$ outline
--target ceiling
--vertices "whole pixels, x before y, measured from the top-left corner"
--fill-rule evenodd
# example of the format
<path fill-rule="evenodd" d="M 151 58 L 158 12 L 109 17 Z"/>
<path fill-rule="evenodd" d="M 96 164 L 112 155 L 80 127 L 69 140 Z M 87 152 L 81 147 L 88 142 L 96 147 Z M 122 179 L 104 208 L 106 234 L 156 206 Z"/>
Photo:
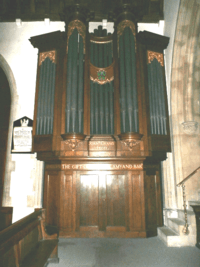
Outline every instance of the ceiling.
<path fill-rule="evenodd" d="M 77 2 L 89 8 L 95 15 L 93 21 L 100 21 L 103 19 L 108 19 L 108 15 L 110 11 L 111 11 L 121 3 L 129 3 L 134 6 L 139 10 L 142 15 L 139 22 L 154 23 L 158 22 L 159 20 L 163 20 L 163 0 L 99 0 L 38 0 L 0 0 L 0 22 L 12 22 L 17 19 L 21 19 L 23 21 L 40 21 L 45 19 L 43 18 L 50 18 L 51 21 L 58 21 L 62 20 L 64 12 L 68 6 L 72 5 Z"/>

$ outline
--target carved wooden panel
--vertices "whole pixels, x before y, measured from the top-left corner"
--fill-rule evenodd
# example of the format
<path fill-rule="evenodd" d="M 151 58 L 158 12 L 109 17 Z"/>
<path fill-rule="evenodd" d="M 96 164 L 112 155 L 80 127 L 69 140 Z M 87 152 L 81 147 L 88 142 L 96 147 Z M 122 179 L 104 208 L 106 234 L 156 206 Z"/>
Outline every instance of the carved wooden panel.
<path fill-rule="evenodd" d="M 147 234 L 148 236 L 157 235 L 157 214 L 156 195 L 156 176 L 154 175 L 147 175 L 146 173 L 144 181 L 145 199 L 145 214 L 146 222 Z"/>
<path fill-rule="evenodd" d="M 73 209 L 73 177 L 72 173 L 65 173 L 61 175 L 60 192 L 60 220 L 59 225 L 60 223 L 60 228 L 64 228 L 68 231 L 70 231 L 72 230 L 73 222 L 73 215 L 72 217 Z"/>
<path fill-rule="evenodd" d="M 125 226 L 125 175 L 124 175 L 111 174 L 106 176 L 106 183 L 107 203 L 107 225 L 110 226 Z"/>
<path fill-rule="evenodd" d="M 130 229 L 131 231 L 136 230 L 144 230 L 145 228 L 144 209 L 144 196 L 143 187 L 144 189 L 143 180 L 143 174 L 139 172 L 130 172 L 129 177 L 129 194 L 130 214 Z"/>
<path fill-rule="evenodd" d="M 89 174 L 87 175 L 80 175 L 80 226 L 98 226 L 98 199 L 99 179 L 98 175 Z"/>
<path fill-rule="evenodd" d="M 45 182 L 44 201 L 44 208 L 46 208 L 46 223 L 50 225 L 58 225 L 59 203 L 59 184 L 60 172 L 56 171 L 52 171 L 48 172 L 48 170 L 45 174 Z"/>

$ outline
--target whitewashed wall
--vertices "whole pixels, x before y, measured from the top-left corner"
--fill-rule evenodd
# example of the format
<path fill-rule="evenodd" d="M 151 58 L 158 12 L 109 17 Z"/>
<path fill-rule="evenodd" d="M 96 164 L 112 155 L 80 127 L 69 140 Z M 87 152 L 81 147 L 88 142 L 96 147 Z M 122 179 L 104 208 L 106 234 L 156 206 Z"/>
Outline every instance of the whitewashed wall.
<path fill-rule="evenodd" d="M 50 22 L 48 21 L 44 22 L 0 23 L 0 65 L 4 70 L 8 78 L 11 89 L 11 113 L 9 133 L 8 144 L 8 149 L 6 169 L 3 202 L 3 206 L 13 206 L 13 222 L 25 216 L 33 211 L 35 207 L 41 207 L 42 174 L 42 162 L 36 161 L 36 154 L 10 154 L 12 133 L 12 125 L 14 121 L 24 116 L 26 116 L 33 119 L 36 77 L 37 59 L 38 50 L 34 48 L 29 41 L 30 37 L 58 30 L 64 31 L 64 22 Z"/>

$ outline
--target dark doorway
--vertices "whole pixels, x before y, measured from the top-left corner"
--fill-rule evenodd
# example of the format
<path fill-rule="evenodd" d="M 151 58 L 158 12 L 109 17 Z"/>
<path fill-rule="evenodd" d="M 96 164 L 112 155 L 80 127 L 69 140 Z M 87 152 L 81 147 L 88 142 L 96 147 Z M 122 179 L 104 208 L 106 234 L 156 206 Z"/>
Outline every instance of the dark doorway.
<path fill-rule="evenodd" d="M 0 207 L 2 206 L 3 194 L 4 181 L 5 171 L 6 158 L 7 146 L 8 137 L 9 121 L 10 116 L 11 98 L 10 89 L 8 81 L 6 76 L 2 68 L 0 66 Z"/>

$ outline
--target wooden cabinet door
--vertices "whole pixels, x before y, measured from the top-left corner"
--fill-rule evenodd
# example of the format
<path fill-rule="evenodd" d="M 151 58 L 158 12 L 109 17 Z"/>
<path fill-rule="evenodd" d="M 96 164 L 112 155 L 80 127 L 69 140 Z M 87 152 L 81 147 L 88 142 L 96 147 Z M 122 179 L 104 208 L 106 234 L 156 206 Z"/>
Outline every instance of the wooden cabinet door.
<path fill-rule="evenodd" d="M 126 223 L 128 215 L 127 208 L 128 200 L 126 204 L 128 190 L 127 189 L 127 175 L 123 173 L 117 172 L 93 172 L 81 173 L 77 174 L 77 230 L 86 231 L 92 230 L 103 231 L 126 231 Z"/>

